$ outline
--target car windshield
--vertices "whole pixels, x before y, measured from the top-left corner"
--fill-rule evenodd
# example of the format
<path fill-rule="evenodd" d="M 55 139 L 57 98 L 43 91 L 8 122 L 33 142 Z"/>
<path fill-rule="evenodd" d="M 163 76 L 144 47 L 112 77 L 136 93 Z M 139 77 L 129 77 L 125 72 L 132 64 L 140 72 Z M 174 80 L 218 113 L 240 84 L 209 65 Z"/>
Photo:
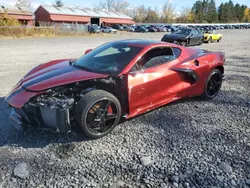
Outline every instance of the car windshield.
<path fill-rule="evenodd" d="M 77 60 L 74 62 L 73 66 L 79 67 L 88 71 L 93 72 L 99 73 L 116 75 L 120 73 L 143 48 L 141 47 L 134 46 L 124 43 L 107 43 L 97 48 L 81 57 Z"/>
<path fill-rule="evenodd" d="M 177 30 L 172 33 L 177 34 L 188 35 L 192 32 L 191 31 L 190 29 L 179 29 Z"/>
<path fill-rule="evenodd" d="M 212 34 L 216 32 L 209 30 L 211 31 L 205 31 L 205 33 L 210 34 Z"/>

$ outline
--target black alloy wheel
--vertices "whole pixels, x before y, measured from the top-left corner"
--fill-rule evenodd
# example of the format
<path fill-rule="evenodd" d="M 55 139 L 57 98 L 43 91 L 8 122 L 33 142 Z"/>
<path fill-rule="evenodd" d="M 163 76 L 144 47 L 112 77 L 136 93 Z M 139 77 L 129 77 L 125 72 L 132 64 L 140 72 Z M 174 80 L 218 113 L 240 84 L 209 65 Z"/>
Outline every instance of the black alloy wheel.
<path fill-rule="evenodd" d="M 94 90 L 84 95 L 76 107 L 76 115 L 75 119 L 82 129 L 85 135 L 91 138 L 100 138 L 110 133 L 115 127 L 119 122 L 121 115 L 121 107 L 118 99 L 113 95 L 103 90 Z"/>
<path fill-rule="evenodd" d="M 117 112 L 117 108 L 116 104 L 112 101 L 108 99 L 102 98 L 104 99 L 101 99 L 91 106 L 88 112 L 85 116 L 86 126 L 89 131 L 90 132 L 94 134 L 103 134 L 113 127 L 114 123 L 116 120 L 118 116 Z"/>
<path fill-rule="evenodd" d="M 216 69 L 214 69 L 210 74 L 206 82 L 204 91 L 202 95 L 203 98 L 206 99 L 212 99 L 212 98 L 216 97 L 220 90 L 222 83 L 222 74 L 220 70 Z"/>

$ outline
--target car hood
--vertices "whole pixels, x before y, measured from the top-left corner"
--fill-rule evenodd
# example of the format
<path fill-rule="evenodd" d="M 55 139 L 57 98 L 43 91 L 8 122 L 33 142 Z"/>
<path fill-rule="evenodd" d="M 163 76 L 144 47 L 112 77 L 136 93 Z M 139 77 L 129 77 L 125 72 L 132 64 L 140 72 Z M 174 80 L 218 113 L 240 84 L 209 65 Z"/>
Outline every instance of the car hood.
<path fill-rule="evenodd" d="M 101 78 L 107 77 L 109 75 L 95 73 L 86 71 L 84 70 L 70 65 L 69 60 L 57 60 L 47 63 L 43 64 L 37 67 L 32 70 L 26 75 L 24 77 L 19 83 L 22 87 L 31 91 L 41 91 L 58 86 L 72 83 L 80 81 L 88 80 L 92 79 Z"/>
<path fill-rule="evenodd" d="M 187 36 L 179 34 L 168 34 L 164 35 L 164 38 L 167 39 L 177 39 L 186 38 Z"/>

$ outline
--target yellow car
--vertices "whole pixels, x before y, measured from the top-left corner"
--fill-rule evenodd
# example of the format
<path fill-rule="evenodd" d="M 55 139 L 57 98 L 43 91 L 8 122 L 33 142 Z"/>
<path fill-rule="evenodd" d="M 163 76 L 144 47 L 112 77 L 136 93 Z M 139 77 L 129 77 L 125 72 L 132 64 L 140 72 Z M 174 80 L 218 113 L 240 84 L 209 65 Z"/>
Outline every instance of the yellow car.
<path fill-rule="evenodd" d="M 210 43 L 214 41 L 220 42 L 222 39 L 222 34 L 215 33 L 217 32 L 213 30 L 208 30 L 210 31 L 205 31 L 204 34 L 204 42 Z"/>

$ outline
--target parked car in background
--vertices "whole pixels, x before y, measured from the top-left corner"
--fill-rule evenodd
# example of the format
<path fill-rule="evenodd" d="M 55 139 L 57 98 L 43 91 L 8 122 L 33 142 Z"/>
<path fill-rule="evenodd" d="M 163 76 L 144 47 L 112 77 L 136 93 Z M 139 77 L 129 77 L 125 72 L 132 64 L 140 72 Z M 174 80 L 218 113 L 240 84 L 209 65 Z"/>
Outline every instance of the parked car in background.
<path fill-rule="evenodd" d="M 116 24 L 112 26 L 112 28 L 117 30 L 124 31 L 124 29 L 121 25 L 117 24 Z"/>
<path fill-rule="evenodd" d="M 193 28 L 181 28 L 176 31 L 175 31 L 170 34 L 165 34 L 161 40 L 161 41 L 173 43 L 178 44 L 183 46 L 200 45 L 203 43 L 204 34 L 198 30 Z"/>
<path fill-rule="evenodd" d="M 149 26 L 147 28 L 149 33 L 150 32 L 157 32 L 159 31 L 155 28 L 151 26 Z"/>
<path fill-rule="evenodd" d="M 165 26 L 164 26 L 167 30 L 169 32 L 173 32 L 179 29 L 177 28 L 179 27 L 167 25 Z"/>
<path fill-rule="evenodd" d="M 130 32 L 134 32 L 134 28 L 130 26 L 124 25 L 123 28 L 124 30 Z"/>
<path fill-rule="evenodd" d="M 220 42 L 222 39 L 222 34 L 218 34 L 215 30 L 207 30 L 209 31 L 205 31 L 204 34 L 204 42 L 209 43 L 213 42 L 214 41 Z"/>
<path fill-rule="evenodd" d="M 135 32 L 148 32 L 148 29 L 143 26 L 136 26 L 135 28 Z"/>
<path fill-rule="evenodd" d="M 160 26 L 156 26 L 156 29 L 160 32 L 166 32 L 168 30 L 165 28 Z"/>
<path fill-rule="evenodd" d="M 105 33 L 117 33 L 117 30 L 110 27 L 102 27 L 101 31 Z"/>
<path fill-rule="evenodd" d="M 100 27 L 98 25 L 94 24 L 88 26 L 88 31 L 91 33 L 100 33 L 101 31 Z"/>

